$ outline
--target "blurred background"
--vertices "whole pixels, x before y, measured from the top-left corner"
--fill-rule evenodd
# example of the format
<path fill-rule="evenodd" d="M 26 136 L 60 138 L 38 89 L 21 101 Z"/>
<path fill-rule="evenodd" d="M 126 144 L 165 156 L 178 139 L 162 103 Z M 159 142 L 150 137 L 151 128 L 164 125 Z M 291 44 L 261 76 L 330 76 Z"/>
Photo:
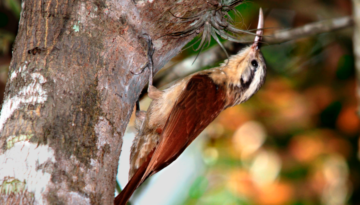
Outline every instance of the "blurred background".
<path fill-rule="evenodd" d="M 136 193 L 132 200 L 132 204 L 210 205 L 214 204 L 275 205 L 311 205 L 322 204 L 327 205 L 360 204 L 359 123 L 357 112 L 355 70 L 352 43 L 352 28 L 340 30 L 275 45 L 264 44 L 262 51 L 268 67 L 266 81 L 263 87 L 248 101 L 238 106 L 225 110 L 198 138 L 175 163 L 151 178 Z M 352 5 L 350 0 L 305 0 L 299 1 L 259 0 L 247 2 L 237 7 L 241 15 L 230 14 L 238 22 L 237 27 L 249 29 L 256 26 L 259 6 L 265 10 L 266 36 L 277 30 L 294 28 L 318 21 L 352 15 Z M 2 101 L 12 49 L 18 26 L 20 11 L 20 0 L 1 0 L 0 6 L 0 100 Z M 132 118 L 124 138 L 123 152 L 121 158 L 118 179 L 122 188 L 127 182 L 128 162 L 130 146 L 135 132 Z M 165 66 L 159 75 L 197 54 L 196 44 L 181 53 Z M 151 101 L 144 96 L 140 107 L 145 110 Z M 184 69 L 192 69 L 197 64 L 190 61 Z M 210 65 L 205 65 L 202 69 L 218 66 L 223 60 Z M 156 85 L 163 86 L 165 78 L 159 78 Z M 216 42 L 211 42 L 210 46 L 203 51 L 217 47 Z"/>

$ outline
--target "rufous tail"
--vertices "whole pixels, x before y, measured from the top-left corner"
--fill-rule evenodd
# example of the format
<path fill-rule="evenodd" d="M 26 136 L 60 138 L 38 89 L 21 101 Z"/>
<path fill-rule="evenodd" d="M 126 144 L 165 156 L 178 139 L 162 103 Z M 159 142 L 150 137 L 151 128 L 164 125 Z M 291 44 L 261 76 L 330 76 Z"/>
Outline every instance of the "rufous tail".
<path fill-rule="evenodd" d="M 142 164 L 134 174 L 128 183 L 118 196 L 114 199 L 114 205 L 126 205 L 132 195 L 137 188 L 138 187 L 141 185 L 144 180 L 142 180 L 144 174 L 151 159 L 151 158 L 154 151 L 150 152 L 148 156 L 146 161 Z"/>

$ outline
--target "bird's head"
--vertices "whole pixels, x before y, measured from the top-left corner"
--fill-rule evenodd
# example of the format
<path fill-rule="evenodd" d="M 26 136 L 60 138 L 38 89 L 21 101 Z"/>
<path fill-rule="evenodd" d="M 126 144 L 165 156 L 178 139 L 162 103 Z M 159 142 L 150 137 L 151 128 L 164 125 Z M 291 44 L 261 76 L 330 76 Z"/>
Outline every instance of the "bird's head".
<path fill-rule="evenodd" d="M 223 70 L 227 75 L 229 79 L 228 82 L 228 86 L 236 92 L 239 93 L 236 97 L 234 104 L 238 104 L 245 101 L 251 97 L 261 86 L 263 84 L 266 72 L 266 65 L 263 57 L 261 53 L 260 48 L 261 40 L 263 35 L 263 31 L 264 19 L 262 9 L 260 9 L 258 26 L 255 39 L 253 44 L 241 50 L 237 55 L 231 56 L 228 62 L 223 65 Z"/>

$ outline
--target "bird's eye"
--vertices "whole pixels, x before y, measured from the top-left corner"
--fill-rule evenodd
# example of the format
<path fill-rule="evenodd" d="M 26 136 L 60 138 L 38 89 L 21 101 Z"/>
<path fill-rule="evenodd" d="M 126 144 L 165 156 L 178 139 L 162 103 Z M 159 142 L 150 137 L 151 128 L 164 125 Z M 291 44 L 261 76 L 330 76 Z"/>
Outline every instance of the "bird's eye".
<path fill-rule="evenodd" d="M 256 70 L 258 66 L 258 64 L 257 60 L 253 60 L 252 59 L 251 64 Z"/>

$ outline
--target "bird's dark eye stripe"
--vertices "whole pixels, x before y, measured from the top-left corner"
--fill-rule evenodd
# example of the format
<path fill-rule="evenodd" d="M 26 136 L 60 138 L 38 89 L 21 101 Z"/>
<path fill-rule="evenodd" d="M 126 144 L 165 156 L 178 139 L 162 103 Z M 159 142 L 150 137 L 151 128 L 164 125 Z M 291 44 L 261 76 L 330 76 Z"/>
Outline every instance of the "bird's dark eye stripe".
<path fill-rule="evenodd" d="M 258 67 L 258 63 L 257 60 L 253 60 L 252 59 L 251 64 L 254 68 L 257 68 Z"/>
<path fill-rule="evenodd" d="M 250 85 L 253 80 L 254 76 L 254 72 L 252 71 L 248 77 L 249 78 L 245 81 L 246 80 L 242 77 L 240 78 L 240 82 L 243 89 L 247 89 Z"/>

